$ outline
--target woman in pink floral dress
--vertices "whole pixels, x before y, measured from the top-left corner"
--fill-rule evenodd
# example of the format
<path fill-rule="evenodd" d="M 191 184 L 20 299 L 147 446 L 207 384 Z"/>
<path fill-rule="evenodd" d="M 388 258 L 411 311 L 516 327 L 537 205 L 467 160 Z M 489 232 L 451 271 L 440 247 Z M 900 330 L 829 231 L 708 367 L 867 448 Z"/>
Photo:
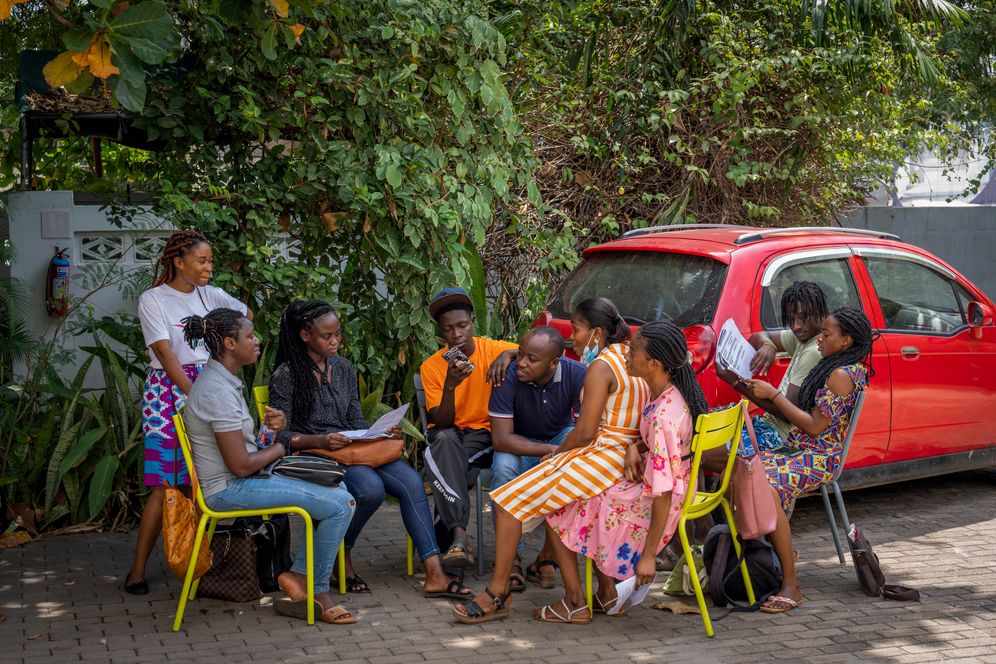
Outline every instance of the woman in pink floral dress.
<path fill-rule="evenodd" d="M 594 611 L 605 613 L 616 601 L 615 580 L 637 575 L 638 584 L 648 582 L 655 574 L 655 556 L 670 540 L 675 532 L 689 483 L 689 451 L 696 416 L 708 411 L 708 405 L 691 368 L 686 341 L 680 328 L 668 322 L 656 321 L 642 326 L 632 340 L 627 358 L 627 369 L 631 375 L 646 379 L 653 400 L 643 409 L 640 428 L 643 440 L 633 443 L 627 450 L 626 478 L 597 496 L 572 503 L 547 516 L 548 526 L 557 537 L 551 537 L 561 569 L 573 564 L 576 552 L 594 560 L 599 583 Z M 565 578 L 565 598 L 559 603 L 536 610 L 534 618 L 548 622 L 583 623 L 591 621 L 581 584 L 569 584 Z"/>

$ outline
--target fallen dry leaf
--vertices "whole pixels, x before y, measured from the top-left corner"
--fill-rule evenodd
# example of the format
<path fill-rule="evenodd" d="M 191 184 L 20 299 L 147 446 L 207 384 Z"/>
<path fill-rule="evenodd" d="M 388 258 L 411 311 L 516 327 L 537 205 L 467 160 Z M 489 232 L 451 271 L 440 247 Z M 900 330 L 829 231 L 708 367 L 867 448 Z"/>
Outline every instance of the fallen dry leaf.
<path fill-rule="evenodd" d="M 29 640 L 36 640 L 42 635 L 40 634 L 34 634 L 32 635 L 28 635 L 26 638 Z"/>

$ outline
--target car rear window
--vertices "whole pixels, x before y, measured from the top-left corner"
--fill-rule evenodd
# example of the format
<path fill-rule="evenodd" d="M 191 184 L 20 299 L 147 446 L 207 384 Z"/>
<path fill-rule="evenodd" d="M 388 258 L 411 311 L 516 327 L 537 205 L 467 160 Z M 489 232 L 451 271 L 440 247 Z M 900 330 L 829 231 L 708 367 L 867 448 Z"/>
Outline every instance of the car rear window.
<path fill-rule="evenodd" d="M 683 327 L 712 321 L 726 275 L 726 265 L 711 258 L 676 253 L 658 252 L 608 252 L 596 254 L 584 260 L 556 291 L 548 303 L 547 309 L 557 318 L 567 319 L 576 305 L 585 299 L 602 296 L 610 299 L 629 322 L 637 324 L 658 319 L 671 320 Z"/>

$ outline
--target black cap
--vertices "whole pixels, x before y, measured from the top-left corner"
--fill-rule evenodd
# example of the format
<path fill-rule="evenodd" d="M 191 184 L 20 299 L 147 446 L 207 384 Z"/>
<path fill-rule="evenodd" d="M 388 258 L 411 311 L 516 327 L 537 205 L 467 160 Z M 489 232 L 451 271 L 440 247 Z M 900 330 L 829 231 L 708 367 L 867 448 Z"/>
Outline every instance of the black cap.
<path fill-rule="evenodd" d="M 433 319 L 437 319 L 437 314 L 442 308 L 455 303 L 465 304 L 473 310 L 473 305 L 469 296 L 463 289 L 457 288 L 447 288 L 439 292 L 433 299 L 428 306 L 428 310 Z"/>

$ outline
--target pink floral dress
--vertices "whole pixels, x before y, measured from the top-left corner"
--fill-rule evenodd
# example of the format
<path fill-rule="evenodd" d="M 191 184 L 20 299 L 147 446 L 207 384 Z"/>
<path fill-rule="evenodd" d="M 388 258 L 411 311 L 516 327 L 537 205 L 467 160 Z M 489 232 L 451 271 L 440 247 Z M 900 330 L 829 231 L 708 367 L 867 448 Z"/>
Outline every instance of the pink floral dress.
<path fill-rule="evenodd" d="M 680 392 L 672 386 L 644 408 L 640 425 L 641 434 L 650 451 L 644 455 L 644 483 L 633 483 L 623 479 L 599 495 L 571 503 L 546 516 L 547 522 L 569 549 L 591 558 L 604 574 L 617 579 L 625 579 L 635 574 L 635 567 L 643 551 L 651 519 L 653 498 L 671 493 L 671 504 L 663 534 L 655 549 L 655 554 L 665 547 L 675 532 L 689 481 L 689 460 L 681 460 L 688 453 L 693 432 L 693 422 L 688 408 Z"/>

